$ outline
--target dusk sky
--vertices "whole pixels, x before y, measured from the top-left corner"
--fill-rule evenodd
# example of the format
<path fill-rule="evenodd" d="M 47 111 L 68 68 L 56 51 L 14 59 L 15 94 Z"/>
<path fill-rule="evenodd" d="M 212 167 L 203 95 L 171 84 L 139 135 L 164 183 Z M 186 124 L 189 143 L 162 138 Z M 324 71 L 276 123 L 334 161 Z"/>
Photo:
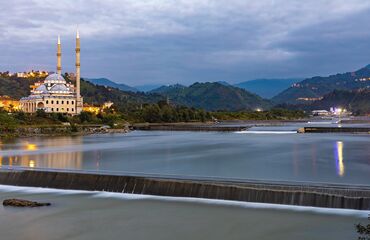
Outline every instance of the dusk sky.
<path fill-rule="evenodd" d="M 0 27 L 0 71 L 55 70 L 57 35 L 61 35 L 63 72 L 74 71 L 74 53 L 75 33 L 77 26 L 80 30 L 81 40 L 81 67 L 82 77 L 106 77 L 114 81 L 131 85 L 150 84 L 168 84 L 177 83 L 188 84 L 198 81 L 225 81 L 235 83 L 257 78 L 274 78 L 307 77 L 330 74 L 355 70 L 370 63 L 370 0 L 314 0 L 310 1 L 292 0 L 275 1 L 271 0 L 178 0 L 174 1 L 154 0 L 116 0 L 65 0 L 61 1 L 43 0 L 3 0 L 1 4 Z"/>

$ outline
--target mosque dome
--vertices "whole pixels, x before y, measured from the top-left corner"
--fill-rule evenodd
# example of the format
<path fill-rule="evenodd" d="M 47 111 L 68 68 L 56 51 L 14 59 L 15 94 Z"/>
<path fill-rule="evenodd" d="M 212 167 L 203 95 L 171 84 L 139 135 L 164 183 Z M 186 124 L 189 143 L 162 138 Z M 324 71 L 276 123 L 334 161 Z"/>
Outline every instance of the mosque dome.
<path fill-rule="evenodd" d="M 45 79 L 45 83 L 66 83 L 66 82 L 62 75 L 61 74 L 53 73 L 55 74 L 51 74 Z"/>
<path fill-rule="evenodd" d="M 69 93 L 70 91 L 70 89 L 63 84 L 55 84 L 50 90 L 50 92 L 62 92 Z"/>
<path fill-rule="evenodd" d="M 43 93 L 47 93 L 48 91 L 47 87 L 43 84 L 39 86 L 35 89 L 35 92 Z"/>

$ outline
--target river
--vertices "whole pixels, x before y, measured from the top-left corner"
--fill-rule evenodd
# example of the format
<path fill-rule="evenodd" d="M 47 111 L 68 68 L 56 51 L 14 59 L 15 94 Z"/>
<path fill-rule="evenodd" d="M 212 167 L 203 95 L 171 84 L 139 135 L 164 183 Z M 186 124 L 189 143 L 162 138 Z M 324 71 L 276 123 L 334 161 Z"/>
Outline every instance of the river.
<path fill-rule="evenodd" d="M 18 139 L 1 143 L 0 164 L 4 166 L 20 166 L 34 168 L 68 169 L 111 172 L 117 173 L 170 175 L 191 177 L 230 178 L 256 180 L 341 183 L 342 184 L 363 184 L 368 185 L 370 181 L 370 136 L 358 134 L 298 134 L 293 131 L 295 126 L 286 126 L 282 127 L 257 127 L 244 132 L 181 132 L 159 131 L 134 131 L 127 134 L 96 135 L 68 137 L 38 137 Z"/>
<path fill-rule="evenodd" d="M 0 144 L 0 165 L 5 168 L 17 168 L 17 167 L 99 172 L 121 174 L 173 176 L 177 177 L 230 179 L 352 184 L 370 186 L 370 136 L 365 134 L 296 134 L 297 125 L 286 125 L 275 127 L 255 127 L 247 131 L 239 132 L 179 132 L 157 131 L 134 131 L 127 134 L 115 134 L 80 136 L 23 138 L 4 141 Z M 52 202 L 52 207 L 28 209 L 16 209 L 9 207 L 0 207 L 0 233 L 8 239 L 120 239 L 225 239 L 357 239 L 354 224 L 361 222 L 366 225 L 369 211 L 362 211 L 277 205 L 201 199 L 161 197 L 114 193 L 61 190 L 4 186 L 0 186 L 0 199 L 11 198 L 23 198 L 31 200 Z"/>

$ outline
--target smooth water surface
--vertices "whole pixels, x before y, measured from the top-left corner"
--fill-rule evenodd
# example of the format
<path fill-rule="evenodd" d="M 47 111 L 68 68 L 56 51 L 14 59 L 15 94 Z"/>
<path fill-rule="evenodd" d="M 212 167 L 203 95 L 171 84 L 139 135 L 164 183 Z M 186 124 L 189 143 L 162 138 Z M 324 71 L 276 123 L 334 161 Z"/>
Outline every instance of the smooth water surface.
<path fill-rule="evenodd" d="M 370 185 L 370 135 L 340 134 L 294 134 L 295 126 L 278 127 L 257 127 L 245 132 L 232 133 L 212 132 L 181 132 L 159 131 L 136 131 L 125 134 L 98 135 L 67 137 L 39 137 L 20 139 L 0 144 L 0 165 L 21 166 L 35 168 L 46 168 L 109 171 L 121 173 L 136 173 L 227 178 L 256 179 L 260 180 L 325 182 Z"/>
<path fill-rule="evenodd" d="M 229 201 L 156 197 L 116 193 L 69 191 L 46 189 L 11 187 L 0 185 L 0 199 L 11 198 L 20 198 L 51 203 L 51 207 L 21 209 L 17 208 L 0 206 L 0 225 L 1 239 L 46 239 L 50 240 L 79 239 L 86 239 L 90 240 L 101 239 L 170 240 L 201 239 L 223 240 L 266 239 L 282 240 L 305 239 L 309 240 L 330 239 L 342 240 L 357 239 L 357 234 L 354 225 L 358 223 L 366 224 L 369 212 L 363 211 L 315 208 L 252 203 L 241 203 Z"/>

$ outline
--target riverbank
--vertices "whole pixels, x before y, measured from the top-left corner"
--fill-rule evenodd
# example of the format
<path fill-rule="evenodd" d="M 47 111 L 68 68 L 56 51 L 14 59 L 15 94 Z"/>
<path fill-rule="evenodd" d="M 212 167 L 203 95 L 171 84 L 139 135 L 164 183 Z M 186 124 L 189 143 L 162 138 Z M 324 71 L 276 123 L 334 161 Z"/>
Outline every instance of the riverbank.
<path fill-rule="evenodd" d="M 229 126 L 220 124 L 216 124 L 211 122 L 207 123 L 203 123 L 197 122 L 195 123 L 163 123 L 157 124 L 159 123 L 153 124 L 144 123 L 142 124 L 134 124 L 130 127 L 134 130 L 155 131 L 212 131 L 229 132 L 244 131 L 248 129 L 250 127 L 242 126 Z"/>
<path fill-rule="evenodd" d="M 117 133 L 126 133 L 130 131 L 129 127 L 121 128 L 111 128 L 104 126 L 99 125 L 77 126 L 52 125 L 45 125 L 43 126 L 22 126 L 12 129 L 8 129 L 0 128 L 0 138 L 12 138 L 23 137 L 46 136 L 66 136 L 98 134 Z"/>
<path fill-rule="evenodd" d="M 177 178 L 146 176 L 136 176 L 132 175 L 128 176 L 103 174 L 93 174 L 74 172 L 46 171 L 34 170 L 18 170 L 2 170 L 0 173 L 0 184 L 7 185 L 79 190 L 100 191 L 126 193 L 163 196 L 201 198 L 212 199 L 233 200 L 247 202 L 253 202 L 277 204 L 306 206 L 330 208 L 341 208 L 363 210 L 370 210 L 370 189 L 368 186 L 301 183 L 251 181 L 219 180 L 210 178 L 206 179 Z"/>

